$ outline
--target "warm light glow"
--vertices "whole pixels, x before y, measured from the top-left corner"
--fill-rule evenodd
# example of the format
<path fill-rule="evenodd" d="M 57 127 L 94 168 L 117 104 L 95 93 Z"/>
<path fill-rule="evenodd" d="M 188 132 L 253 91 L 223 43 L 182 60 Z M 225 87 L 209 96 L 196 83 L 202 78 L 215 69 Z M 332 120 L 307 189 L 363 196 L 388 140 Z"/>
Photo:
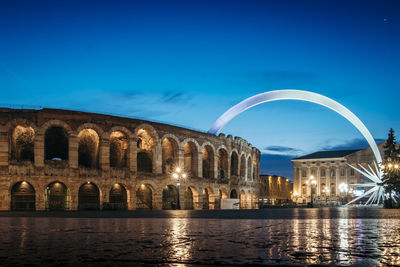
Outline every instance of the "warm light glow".
<path fill-rule="evenodd" d="M 177 173 L 180 173 L 181 172 L 181 168 L 179 167 L 177 167 L 176 170 Z"/>
<path fill-rule="evenodd" d="M 381 165 L 381 169 L 385 169 L 385 165 Z"/>
<path fill-rule="evenodd" d="M 28 183 L 24 181 L 20 183 L 24 185 Z"/>
<path fill-rule="evenodd" d="M 390 169 L 393 165 L 392 164 L 388 164 L 388 166 Z"/>
<path fill-rule="evenodd" d="M 312 175 L 311 174 L 310 179 L 314 179 L 314 176 Z"/>
<path fill-rule="evenodd" d="M 394 168 L 397 169 L 399 168 L 399 165 L 396 164 L 395 166 L 394 164 Z"/>
<path fill-rule="evenodd" d="M 182 178 L 186 178 L 187 177 L 186 173 L 183 173 L 182 176 Z"/>
<path fill-rule="evenodd" d="M 180 176 L 176 173 L 173 173 L 173 177 L 176 179 Z"/>
<path fill-rule="evenodd" d="M 88 181 L 87 184 L 90 184 L 90 181 Z"/>

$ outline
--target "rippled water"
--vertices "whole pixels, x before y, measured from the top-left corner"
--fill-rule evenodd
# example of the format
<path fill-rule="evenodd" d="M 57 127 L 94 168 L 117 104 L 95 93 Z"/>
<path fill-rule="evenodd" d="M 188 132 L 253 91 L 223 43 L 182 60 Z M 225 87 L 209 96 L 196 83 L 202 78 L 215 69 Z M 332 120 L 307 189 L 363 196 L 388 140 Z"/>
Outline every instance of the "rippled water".
<path fill-rule="evenodd" d="M 189 264 L 219 264 L 223 265 L 242 264 L 297 264 L 328 264 L 349 265 L 358 263 L 362 266 L 391 265 L 400 265 L 400 219 L 395 218 L 400 211 L 373 211 L 366 211 L 366 217 L 378 213 L 381 218 L 344 218 L 326 219 L 322 218 L 264 219 L 241 219 L 242 213 L 236 213 L 239 219 L 181 218 L 106 218 L 6 217 L 0 218 L 1 233 L 0 262 L 5 265 L 28 263 L 39 265 L 125 265 L 148 264 L 184 265 Z M 265 213 L 285 212 L 266 210 Z M 175 217 L 173 211 L 170 216 Z"/>

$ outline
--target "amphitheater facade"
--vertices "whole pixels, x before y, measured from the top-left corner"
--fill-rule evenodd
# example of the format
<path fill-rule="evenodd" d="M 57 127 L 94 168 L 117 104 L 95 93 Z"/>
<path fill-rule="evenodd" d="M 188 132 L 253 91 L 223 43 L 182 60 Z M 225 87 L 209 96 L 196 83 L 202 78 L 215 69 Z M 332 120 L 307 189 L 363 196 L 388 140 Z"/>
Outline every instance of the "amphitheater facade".
<path fill-rule="evenodd" d="M 256 208 L 258 195 L 260 151 L 243 139 L 222 134 L 218 136 L 174 126 L 141 120 L 75 111 L 48 109 L 33 110 L 0 108 L 0 210 L 46 210 L 111 209 L 175 209 L 178 205 L 178 199 L 182 209 L 219 209 L 223 198 L 237 199 L 241 208 Z M 176 167 L 181 167 L 188 177 L 179 180 L 180 187 L 172 174 Z"/>

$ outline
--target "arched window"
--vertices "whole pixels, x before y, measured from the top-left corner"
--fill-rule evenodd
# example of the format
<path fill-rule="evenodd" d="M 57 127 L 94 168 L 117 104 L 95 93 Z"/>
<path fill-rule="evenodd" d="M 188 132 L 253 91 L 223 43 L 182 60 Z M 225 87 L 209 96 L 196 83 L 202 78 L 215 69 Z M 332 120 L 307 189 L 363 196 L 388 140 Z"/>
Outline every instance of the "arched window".
<path fill-rule="evenodd" d="M 214 178 L 214 153 L 212 147 L 208 145 L 207 145 L 203 147 L 202 152 L 202 161 L 203 177 L 206 178 Z"/>
<path fill-rule="evenodd" d="M 127 158 L 128 144 L 128 140 L 127 136 L 123 133 L 119 131 L 115 131 L 110 134 L 110 165 L 111 167 L 122 168 L 127 166 Z"/>
<path fill-rule="evenodd" d="M 57 126 L 51 126 L 46 130 L 45 135 L 45 160 L 68 160 L 69 144 L 68 139 L 68 135 L 64 128 Z"/>
<path fill-rule="evenodd" d="M 152 172 L 153 170 L 153 156 L 155 153 L 155 138 L 153 134 L 149 131 L 145 129 L 139 129 L 137 135 L 138 139 L 137 144 L 138 149 L 137 152 L 137 169 L 138 171 L 147 172 Z"/>
<path fill-rule="evenodd" d="M 227 151 L 224 149 L 222 148 L 218 150 L 218 178 L 220 179 L 224 179 L 228 178 L 228 156 Z"/>
<path fill-rule="evenodd" d="M 97 168 L 98 164 L 99 137 L 97 133 L 97 132 L 92 129 L 85 129 L 81 131 L 80 131 L 78 135 L 78 140 L 79 144 L 78 153 L 79 154 L 78 159 L 79 165 L 88 168 Z"/>
<path fill-rule="evenodd" d="M 198 175 L 198 153 L 196 145 L 192 142 L 187 142 L 184 146 L 184 167 L 185 171 L 191 175 L 193 177 L 197 177 Z"/>
<path fill-rule="evenodd" d="M 177 164 L 178 160 L 178 145 L 176 141 L 174 139 L 170 138 L 164 138 L 162 142 L 162 171 L 164 174 L 169 173 L 167 174 L 172 173 L 174 168 Z"/>
<path fill-rule="evenodd" d="M 11 159 L 17 161 L 29 161 L 34 162 L 34 145 L 35 133 L 32 127 L 16 126 L 13 131 L 12 136 Z"/>
<path fill-rule="evenodd" d="M 244 155 L 241 156 L 240 165 L 240 177 L 244 179 L 246 175 L 246 160 Z"/>
<path fill-rule="evenodd" d="M 238 156 L 236 152 L 234 150 L 231 155 L 231 176 L 238 176 L 238 169 L 239 165 L 238 160 Z"/>

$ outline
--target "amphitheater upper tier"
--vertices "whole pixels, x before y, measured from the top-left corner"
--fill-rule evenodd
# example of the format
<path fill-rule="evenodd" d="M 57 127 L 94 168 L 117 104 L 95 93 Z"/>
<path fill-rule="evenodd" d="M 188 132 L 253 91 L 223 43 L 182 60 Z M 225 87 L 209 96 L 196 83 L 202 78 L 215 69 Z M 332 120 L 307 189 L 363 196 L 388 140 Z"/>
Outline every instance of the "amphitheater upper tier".
<path fill-rule="evenodd" d="M 46 210 L 109 209 L 172 209 L 177 208 L 194 209 L 209 209 L 220 208 L 224 198 L 238 199 L 241 208 L 255 208 L 258 190 L 260 151 L 242 138 L 222 135 L 216 136 L 206 133 L 165 124 L 135 119 L 75 111 L 48 109 L 34 110 L 1 108 L 0 116 L 0 210 Z M 172 174 L 178 166 L 187 174 L 186 178 L 173 178 Z"/>

